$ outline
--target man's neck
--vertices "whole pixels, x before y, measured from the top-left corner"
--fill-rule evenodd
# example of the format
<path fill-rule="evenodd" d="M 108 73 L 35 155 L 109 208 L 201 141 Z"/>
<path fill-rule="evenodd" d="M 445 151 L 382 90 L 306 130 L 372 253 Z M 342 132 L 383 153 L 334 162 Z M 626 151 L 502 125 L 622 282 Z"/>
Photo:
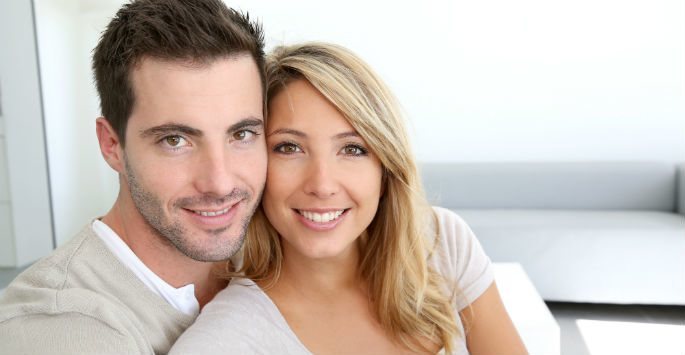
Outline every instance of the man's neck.
<path fill-rule="evenodd" d="M 227 281 L 214 277 L 211 272 L 214 263 L 196 261 L 183 254 L 168 241 L 153 231 L 133 205 L 132 201 L 127 201 L 119 196 L 112 209 L 102 218 L 102 222 L 108 225 L 128 246 L 138 258 L 153 272 L 172 287 L 179 288 L 193 283 L 196 297 L 201 308 L 214 297 L 216 293 L 226 286 Z"/>

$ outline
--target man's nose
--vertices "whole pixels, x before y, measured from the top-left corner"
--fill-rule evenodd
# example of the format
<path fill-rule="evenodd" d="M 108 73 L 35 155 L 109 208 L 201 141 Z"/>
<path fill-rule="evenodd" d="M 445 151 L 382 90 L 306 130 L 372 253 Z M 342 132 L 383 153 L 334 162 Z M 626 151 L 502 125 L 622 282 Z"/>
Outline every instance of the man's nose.
<path fill-rule="evenodd" d="M 223 145 L 220 147 L 207 147 L 201 154 L 195 167 L 195 175 L 194 184 L 197 191 L 203 194 L 212 194 L 218 196 L 225 196 L 235 189 L 235 176 L 232 170 L 233 163 L 231 159 L 230 153 Z"/>

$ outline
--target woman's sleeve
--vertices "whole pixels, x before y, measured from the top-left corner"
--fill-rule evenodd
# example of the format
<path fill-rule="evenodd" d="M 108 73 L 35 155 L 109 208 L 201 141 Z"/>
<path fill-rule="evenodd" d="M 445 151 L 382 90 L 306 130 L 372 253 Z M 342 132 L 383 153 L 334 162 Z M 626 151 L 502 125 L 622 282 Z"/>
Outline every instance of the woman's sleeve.
<path fill-rule="evenodd" d="M 494 282 L 494 275 L 489 257 L 485 253 L 481 245 L 472 231 L 463 219 L 453 212 L 444 208 L 434 207 L 440 229 L 440 241 L 443 252 L 441 269 L 452 274 L 444 276 L 456 282 L 456 302 L 457 310 L 461 311 L 478 298 Z"/>

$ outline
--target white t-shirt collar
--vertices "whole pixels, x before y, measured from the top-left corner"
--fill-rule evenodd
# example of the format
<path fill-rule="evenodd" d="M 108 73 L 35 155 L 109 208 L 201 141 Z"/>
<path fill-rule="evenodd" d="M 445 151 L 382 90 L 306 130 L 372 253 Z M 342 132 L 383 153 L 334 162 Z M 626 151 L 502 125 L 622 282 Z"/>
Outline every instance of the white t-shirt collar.
<path fill-rule="evenodd" d="M 101 221 L 96 219 L 93 223 L 92 227 L 96 234 L 105 244 L 112 253 L 138 277 L 151 290 L 167 301 L 173 307 L 183 313 L 194 316 L 199 315 L 199 304 L 195 296 L 194 288 L 194 284 L 190 284 L 179 288 L 175 288 L 167 283 L 145 265 L 130 248 L 111 228 Z"/>

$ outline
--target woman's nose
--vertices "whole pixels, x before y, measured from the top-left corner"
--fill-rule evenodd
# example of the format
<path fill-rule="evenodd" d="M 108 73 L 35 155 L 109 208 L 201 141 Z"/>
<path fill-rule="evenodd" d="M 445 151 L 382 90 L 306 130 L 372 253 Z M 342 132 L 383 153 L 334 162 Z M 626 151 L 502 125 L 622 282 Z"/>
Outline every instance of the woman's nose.
<path fill-rule="evenodd" d="M 306 194 L 314 195 L 319 198 L 329 198 L 338 193 L 340 186 L 338 182 L 338 177 L 334 170 L 333 163 L 320 159 L 313 159 L 307 170 L 306 180 L 304 184 L 304 190 Z"/>

